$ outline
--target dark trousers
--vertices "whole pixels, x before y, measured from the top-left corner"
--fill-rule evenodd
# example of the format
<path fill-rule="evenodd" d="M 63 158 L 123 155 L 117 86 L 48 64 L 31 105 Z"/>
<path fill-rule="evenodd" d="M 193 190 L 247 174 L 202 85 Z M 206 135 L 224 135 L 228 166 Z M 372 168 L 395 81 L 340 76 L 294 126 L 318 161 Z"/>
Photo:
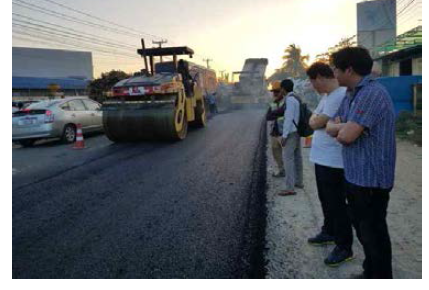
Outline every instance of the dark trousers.
<path fill-rule="evenodd" d="M 363 247 L 365 255 L 365 259 L 363 264 L 364 274 L 366 278 L 375 278 L 380 279 L 392 278 L 392 258 L 391 243 L 386 220 L 388 203 L 391 189 L 372 188 L 362 187 L 346 182 L 346 189 L 347 199 L 351 209 L 352 219 L 352 223 L 356 230 L 357 236 Z"/>
<path fill-rule="evenodd" d="M 324 222 L 322 228 L 323 232 L 334 237 L 336 245 L 344 249 L 352 251 L 353 235 L 351 222 L 348 211 L 346 202 L 344 170 L 315 164 L 315 171 L 318 193 L 321 204 L 324 217 Z"/>
<path fill-rule="evenodd" d="M 209 109 L 211 113 L 218 113 L 217 105 L 215 104 L 209 104 Z"/>

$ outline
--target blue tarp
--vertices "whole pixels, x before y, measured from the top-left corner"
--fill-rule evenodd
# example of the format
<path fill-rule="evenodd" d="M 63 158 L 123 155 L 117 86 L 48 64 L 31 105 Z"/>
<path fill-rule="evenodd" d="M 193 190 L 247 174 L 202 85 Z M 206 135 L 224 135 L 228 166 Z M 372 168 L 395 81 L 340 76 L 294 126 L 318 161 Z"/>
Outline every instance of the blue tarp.
<path fill-rule="evenodd" d="M 61 90 L 68 89 L 75 89 L 77 90 L 82 89 L 86 89 L 89 81 L 76 79 L 66 78 L 48 78 L 26 77 L 16 77 L 12 76 L 12 89 L 48 89 L 49 84 L 55 84 L 59 85 Z"/>
<path fill-rule="evenodd" d="M 395 113 L 398 115 L 400 111 L 413 111 L 413 85 L 422 83 L 422 76 L 420 75 L 418 76 L 408 76 L 390 77 L 386 77 L 378 78 L 378 81 L 386 87 L 391 97 L 394 104 L 395 109 Z"/>

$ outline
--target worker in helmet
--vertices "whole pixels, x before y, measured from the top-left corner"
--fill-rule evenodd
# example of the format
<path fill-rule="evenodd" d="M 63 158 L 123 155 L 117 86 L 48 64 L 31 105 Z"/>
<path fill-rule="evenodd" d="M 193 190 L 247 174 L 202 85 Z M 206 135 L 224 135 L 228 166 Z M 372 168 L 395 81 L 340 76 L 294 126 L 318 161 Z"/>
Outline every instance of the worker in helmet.
<path fill-rule="evenodd" d="M 271 86 L 270 92 L 272 92 L 273 98 L 270 104 L 266 117 L 267 121 L 271 121 L 271 128 L 270 132 L 272 153 L 277 166 L 278 171 L 273 173 L 273 177 L 285 177 L 285 171 L 283 162 L 282 151 L 281 139 L 283 131 L 284 116 L 285 108 L 284 96 L 281 94 L 281 90 L 280 81 L 274 81 L 270 84 Z"/>

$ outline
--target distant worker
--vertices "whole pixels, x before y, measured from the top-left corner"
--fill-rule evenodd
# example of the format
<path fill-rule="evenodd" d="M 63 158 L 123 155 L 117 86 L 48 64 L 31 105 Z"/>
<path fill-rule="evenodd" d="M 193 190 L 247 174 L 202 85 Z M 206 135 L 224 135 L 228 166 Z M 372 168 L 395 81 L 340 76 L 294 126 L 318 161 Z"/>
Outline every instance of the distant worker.
<path fill-rule="evenodd" d="M 297 124 L 299 123 L 300 115 L 300 102 L 294 92 L 294 85 L 293 81 L 289 79 L 286 79 L 281 82 L 281 94 L 285 96 L 285 107 L 283 131 L 281 141 L 283 148 L 283 159 L 285 166 L 285 189 L 277 194 L 283 196 L 296 195 L 295 188 L 303 188 L 303 166 L 301 148 L 300 137 L 297 131 Z"/>
<path fill-rule="evenodd" d="M 207 101 L 208 99 L 210 113 L 214 114 L 219 112 L 218 111 L 216 101 L 216 92 L 212 93 L 207 93 Z"/>
<path fill-rule="evenodd" d="M 191 75 L 190 75 L 188 63 L 182 59 L 181 58 L 178 62 L 177 72 L 181 74 L 184 87 L 185 91 L 187 97 L 192 97 L 193 95 L 193 79 Z"/>
<path fill-rule="evenodd" d="M 285 172 L 282 153 L 281 136 L 282 136 L 283 128 L 285 106 L 284 97 L 281 93 L 280 81 L 275 81 L 271 83 L 271 91 L 273 96 L 273 100 L 270 104 L 266 117 L 267 121 L 271 121 L 271 128 L 270 132 L 271 140 L 271 147 L 274 160 L 277 166 L 277 172 L 273 173 L 272 177 L 285 177 Z"/>

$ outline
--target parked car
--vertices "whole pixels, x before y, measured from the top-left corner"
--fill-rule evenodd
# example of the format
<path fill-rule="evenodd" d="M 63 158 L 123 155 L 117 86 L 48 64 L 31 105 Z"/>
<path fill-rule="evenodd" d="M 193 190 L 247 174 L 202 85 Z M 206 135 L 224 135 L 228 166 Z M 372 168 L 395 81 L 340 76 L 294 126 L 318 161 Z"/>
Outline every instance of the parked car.
<path fill-rule="evenodd" d="M 19 109 L 20 110 L 25 108 L 32 104 L 39 102 L 41 101 L 36 100 L 32 100 L 30 101 L 12 101 L 12 107 L 15 108 Z"/>
<path fill-rule="evenodd" d="M 31 104 L 25 108 L 12 114 L 12 138 L 13 142 L 21 144 L 23 146 L 32 146 L 34 142 L 40 139 L 53 138 L 61 138 L 64 143 L 71 143 L 75 141 L 77 124 L 81 124 L 83 133 L 103 131 L 102 116 L 101 105 L 95 101 L 82 97 L 69 98 L 44 101 Z"/>

